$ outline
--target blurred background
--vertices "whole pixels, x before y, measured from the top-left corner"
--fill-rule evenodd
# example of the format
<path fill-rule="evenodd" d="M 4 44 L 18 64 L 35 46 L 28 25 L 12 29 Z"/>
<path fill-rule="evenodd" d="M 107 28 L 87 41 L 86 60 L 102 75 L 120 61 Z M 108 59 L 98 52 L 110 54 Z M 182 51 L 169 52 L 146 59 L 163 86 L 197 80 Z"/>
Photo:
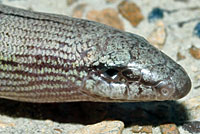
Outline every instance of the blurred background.
<path fill-rule="evenodd" d="M 116 133 L 130 134 L 139 132 L 150 133 L 160 133 L 164 134 L 168 132 L 173 134 L 184 133 L 200 133 L 200 47 L 200 0 L 112 0 L 0 0 L 0 3 L 29 10 L 43 12 L 66 15 L 68 16 L 92 20 L 100 22 L 122 30 L 140 35 L 147 39 L 153 45 L 165 53 L 184 67 L 192 80 L 192 90 L 187 96 L 182 99 L 175 102 L 163 102 L 116 104 L 88 103 L 50 104 L 32 104 L 16 102 L 4 100 L 0 100 L 0 133 L 48 133 L 75 133 L 76 128 L 82 128 L 82 130 L 77 130 L 76 132 L 84 133 L 88 129 L 98 130 L 97 127 L 113 126 L 109 123 L 114 123 L 113 127 L 107 132 Z M 118 120 L 115 122 L 101 122 L 104 120 Z M 86 125 L 100 123 L 91 128 Z M 24 127 L 24 123 L 29 124 Z M 99 131 L 93 131 L 97 133 Z M 83 113 L 79 111 L 84 111 Z"/>

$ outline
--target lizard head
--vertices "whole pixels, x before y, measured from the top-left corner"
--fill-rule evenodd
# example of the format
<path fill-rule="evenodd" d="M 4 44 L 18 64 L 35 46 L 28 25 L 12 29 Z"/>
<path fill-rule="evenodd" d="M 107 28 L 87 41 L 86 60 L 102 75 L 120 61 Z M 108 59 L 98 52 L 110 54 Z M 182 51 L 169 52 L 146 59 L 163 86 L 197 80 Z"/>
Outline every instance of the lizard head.
<path fill-rule="evenodd" d="M 86 82 L 89 90 L 93 87 L 91 91 L 95 96 L 97 102 L 99 97 L 100 99 L 106 101 L 158 101 L 169 100 L 176 100 L 181 98 L 185 96 L 190 91 L 191 87 L 191 81 L 189 77 L 183 68 L 168 56 L 151 45 L 143 38 L 137 35 L 123 32 L 123 34 L 119 33 L 116 35 L 111 37 L 107 43 L 106 48 L 104 45 L 104 50 L 99 50 L 100 54 L 98 61 L 94 64 L 93 69 L 94 74 L 91 74 L 91 81 Z M 93 84 L 91 84 L 93 80 Z"/>

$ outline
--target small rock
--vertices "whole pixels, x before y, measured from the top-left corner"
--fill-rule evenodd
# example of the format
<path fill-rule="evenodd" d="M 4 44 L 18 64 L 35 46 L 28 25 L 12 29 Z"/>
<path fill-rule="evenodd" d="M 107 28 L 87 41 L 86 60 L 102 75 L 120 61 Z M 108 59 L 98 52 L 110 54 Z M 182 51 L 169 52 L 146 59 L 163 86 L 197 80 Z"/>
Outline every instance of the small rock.
<path fill-rule="evenodd" d="M 118 6 L 118 9 L 121 15 L 125 18 L 135 27 L 144 19 L 144 16 L 142 14 L 140 9 L 135 3 L 126 1 L 122 1 Z"/>
<path fill-rule="evenodd" d="M 196 81 L 197 80 L 200 80 L 200 74 L 199 74 L 195 76 Z"/>
<path fill-rule="evenodd" d="M 118 1 L 116 0 L 105 0 L 107 4 L 108 3 L 114 3 Z"/>
<path fill-rule="evenodd" d="M 101 11 L 93 10 L 92 10 L 88 12 L 86 17 L 91 20 L 99 22 L 104 24 L 109 25 L 115 28 L 123 30 L 124 28 L 123 23 L 118 16 L 118 14 L 116 10 L 111 8 L 108 8 Z"/>
<path fill-rule="evenodd" d="M 185 101 L 182 102 L 182 104 L 186 107 L 188 108 L 186 109 L 191 109 L 195 107 L 200 105 L 200 96 L 195 96 L 197 97 L 194 97 Z"/>
<path fill-rule="evenodd" d="M 47 120 L 49 119 L 45 120 L 45 124 L 46 123 L 50 125 L 53 125 L 53 121 L 51 120 Z"/>
<path fill-rule="evenodd" d="M 195 120 L 199 119 L 200 115 L 200 96 L 195 96 L 197 97 L 193 97 L 192 99 L 187 100 L 181 103 L 186 107 L 186 108 L 188 112 L 189 119 L 191 120 Z"/>
<path fill-rule="evenodd" d="M 158 8 L 153 8 L 153 10 L 149 13 L 148 17 L 148 21 L 151 22 L 153 22 L 159 19 L 162 19 L 164 16 L 164 10 L 163 9 L 156 7 Z"/>
<path fill-rule="evenodd" d="M 199 89 L 200 87 L 200 85 L 198 85 L 193 88 L 195 89 Z"/>
<path fill-rule="evenodd" d="M 184 2 L 188 2 L 190 0 L 173 0 L 175 1 Z"/>
<path fill-rule="evenodd" d="M 191 68 L 190 66 L 192 72 L 196 72 L 200 71 L 199 67 L 192 65 L 191 64 Z"/>
<path fill-rule="evenodd" d="M 197 24 L 194 29 L 194 34 L 198 37 L 200 38 L 200 22 L 198 23 Z"/>
<path fill-rule="evenodd" d="M 180 134 L 180 133 L 176 125 L 174 124 L 163 124 L 165 125 L 160 125 L 161 133 L 164 134 Z"/>
<path fill-rule="evenodd" d="M 14 127 L 16 125 L 13 123 L 9 123 L 1 122 L 0 120 L 0 128 L 10 127 Z"/>
<path fill-rule="evenodd" d="M 62 134 L 64 132 L 62 130 L 58 128 L 54 128 L 55 133 L 58 134 Z"/>
<path fill-rule="evenodd" d="M 90 125 L 88 125 L 82 128 L 75 130 L 69 131 L 68 134 L 102 134 L 100 133 L 105 134 L 103 133 L 108 134 L 121 134 L 123 129 L 124 129 L 124 123 L 120 121 L 103 121 L 101 122 L 96 124 Z"/>
<path fill-rule="evenodd" d="M 183 129 L 188 131 L 193 134 L 194 133 L 200 133 L 200 122 L 198 121 L 193 121 L 185 123 L 182 127 Z"/>
<path fill-rule="evenodd" d="M 73 10 L 73 12 L 72 16 L 78 18 L 82 18 L 84 11 L 87 5 L 86 3 L 81 3 L 83 4 L 78 4 Z"/>
<path fill-rule="evenodd" d="M 135 133 L 144 133 L 151 134 L 152 132 L 152 126 L 140 126 L 136 125 L 132 127 L 132 132 Z"/>
<path fill-rule="evenodd" d="M 179 61 L 185 59 L 186 57 L 179 52 L 177 54 L 177 61 Z"/>
<path fill-rule="evenodd" d="M 192 46 L 189 50 L 190 54 L 196 59 L 200 59 L 200 48 L 198 48 L 194 46 Z"/>
<path fill-rule="evenodd" d="M 66 1 L 68 6 L 70 6 L 78 1 L 79 0 L 68 0 Z"/>
<path fill-rule="evenodd" d="M 167 35 L 165 28 L 165 26 L 163 22 L 162 21 L 158 21 L 156 25 L 156 28 L 152 31 L 147 39 L 151 44 L 160 49 L 162 49 L 165 43 Z"/>

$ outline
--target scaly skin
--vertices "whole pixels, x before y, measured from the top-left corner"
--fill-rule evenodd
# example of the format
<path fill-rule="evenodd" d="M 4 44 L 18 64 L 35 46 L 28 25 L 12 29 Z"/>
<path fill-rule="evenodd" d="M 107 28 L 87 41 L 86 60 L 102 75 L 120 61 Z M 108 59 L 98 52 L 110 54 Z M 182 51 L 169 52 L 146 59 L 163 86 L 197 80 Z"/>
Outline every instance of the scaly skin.
<path fill-rule="evenodd" d="M 71 18 L 66 16 L 49 14 L 28 11 L 11 7 L 0 5 L 0 97 L 14 100 L 30 102 L 60 102 L 83 101 L 116 102 L 136 101 L 173 100 L 179 99 L 187 94 L 191 87 L 191 81 L 184 69 L 166 55 L 152 46 L 143 38 L 137 35 L 130 33 L 121 31 L 105 25 L 95 22 L 86 20 Z"/>

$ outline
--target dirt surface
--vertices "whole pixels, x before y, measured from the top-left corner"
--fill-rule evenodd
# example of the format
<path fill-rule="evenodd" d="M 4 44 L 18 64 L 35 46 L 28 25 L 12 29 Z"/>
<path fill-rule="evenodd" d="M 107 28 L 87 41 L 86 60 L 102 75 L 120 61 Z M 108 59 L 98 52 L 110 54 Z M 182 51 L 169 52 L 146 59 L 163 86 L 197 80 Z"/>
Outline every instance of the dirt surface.
<path fill-rule="evenodd" d="M 151 1 L 145 0 L 129 0 L 138 6 L 143 17 L 143 19 L 139 21 L 136 27 L 132 25 L 130 21 L 122 16 L 118 11 L 118 6 L 123 0 L 76 0 L 72 1 L 68 0 L 33 0 L 1 0 L 1 3 L 26 9 L 37 11 L 62 14 L 70 16 L 78 15 L 79 17 L 87 19 L 87 13 L 93 10 L 102 10 L 107 8 L 111 8 L 117 11 L 119 19 L 123 22 L 122 24 L 125 31 L 126 31 L 138 34 L 149 40 L 153 40 L 155 37 L 155 43 L 159 44 L 158 48 L 183 66 L 192 80 L 192 90 L 187 96 L 182 99 L 177 101 L 161 102 L 135 103 L 98 103 L 80 102 L 72 103 L 50 104 L 40 104 L 24 103 L 0 99 L 0 133 L 4 134 L 8 134 L 12 133 L 16 134 L 27 133 L 67 133 L 67 131 L 83 127 L 85 125 L 97 123 L 104 120 L 119 120 L 124 122 L 125 128 L 123 134 L 132 134 L 132 126 L 137 125 L 149 125 L 153 126 L 153 134 L 161 133 L 159 126 L 166 123 L 173 123 L 177 125 L 181 134 L 187 134 L 189 131 L 184 130 L 182 127 L 186 121 L 200 121 L 200 110 L 199 106 L 200 86 L 200 59 L 196 58 L 193 53 L 200 54 L 200 38 L 195 33 L 195 27 L 200 20 L 198 17 L 200 13 L 200 0 L 168 0 L 164 1 L 156 0 Z M 157 6 L 164 14 L 159 19 L 155 19 L 152 23 L 148 17 Z M 198 125 L 194 125 L 194 129 L 191 132 L 196 129 L 198 134 Z M 197 51 L 192 51 L 190 50 L 195 47 Z M 81 3 L 83 8 L 77 8 L 77 6 L 81 7 Z"/>

